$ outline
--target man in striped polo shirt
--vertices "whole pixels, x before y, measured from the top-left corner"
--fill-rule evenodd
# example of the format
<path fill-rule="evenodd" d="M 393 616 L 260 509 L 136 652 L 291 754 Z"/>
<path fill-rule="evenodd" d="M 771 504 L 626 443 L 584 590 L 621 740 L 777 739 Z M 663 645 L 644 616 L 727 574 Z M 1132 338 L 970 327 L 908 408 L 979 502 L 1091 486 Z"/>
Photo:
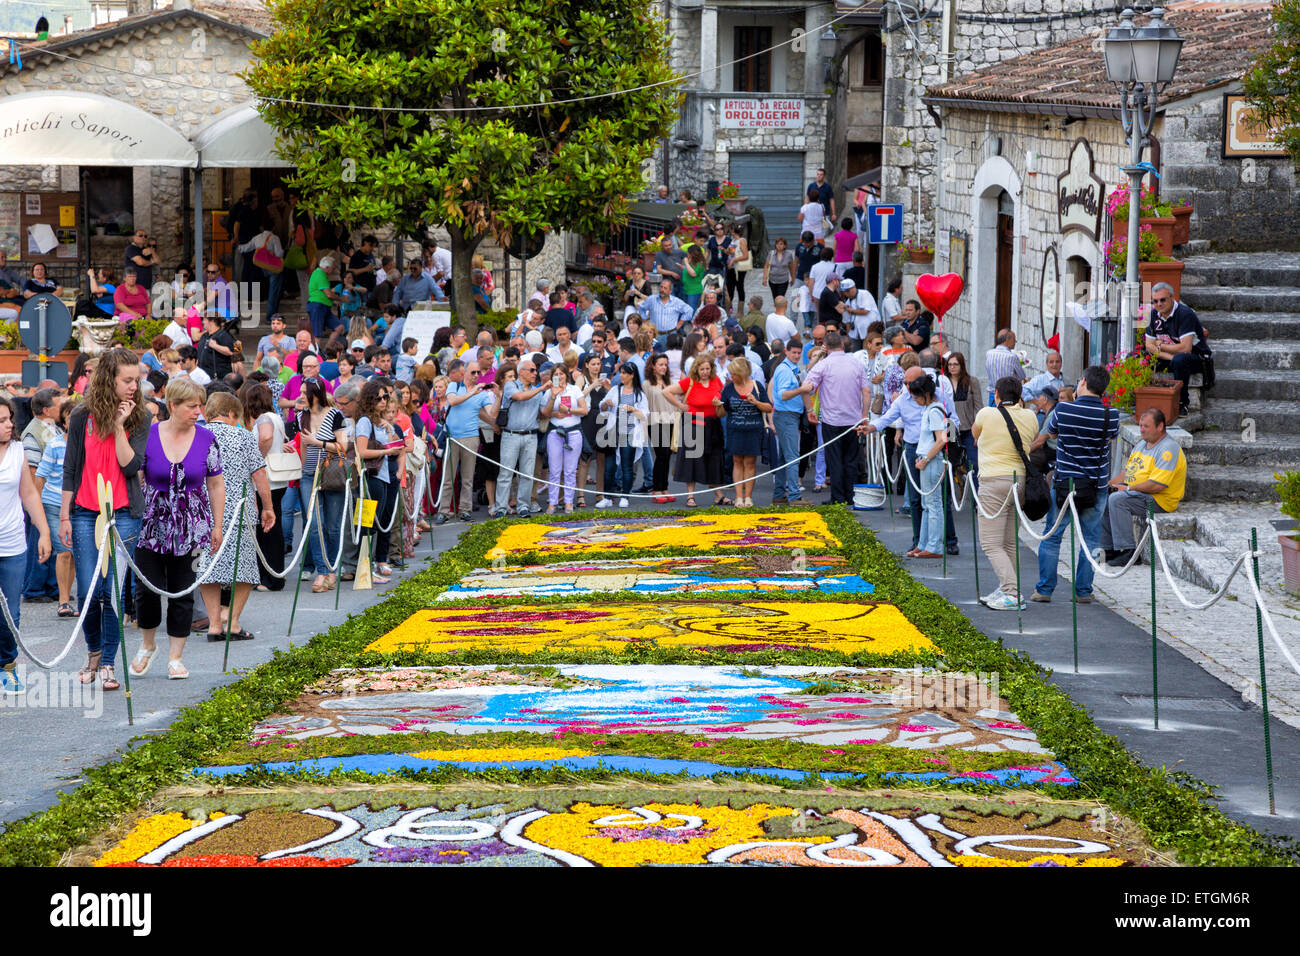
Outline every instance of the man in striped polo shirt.
<path fill-rule="evenodd" d="M 1109 384 L 1110 373 L 1102 366 L 1089 366 L 1077 384 L 1077 400 L 1059 403 L 1051 412 L 1030 448 L 1037 448 L 1053 436 L 1056 440 L 1056 462 L 1052 493 L 1052 505 L 1046 517 L 1046 528 L 1050 529 L 1057 519 L 1058 503 L 1063 504 L 1073 478 L 1076 505 L 1083 537 L 1076 566 L 1075 594 L 1080 603 L 1091 603 L 1094 569 L 1083 553 L 1092 553 L 1099 547 L 1107 501 L 1107 484 L 1110 478 L 1110 443 L 1118 435 L 1119 413 L 1103 405 L 1101 398 Z M 1038 551 L 1039 577 L 1031 601 L 1049 602 L 1057 583 L 1061 540 L 1070 521 L 1067 517 L 1055 531 L 1041 542 Z"/>
<path fill-rule="evenodd" d="M 988 405 L 993 406 L 994 384 L 1003 377 L 1012 377 L 1023 383 L 1026 377 L 1018 355 L 1014 351 L 1016 340 L 1015 333 L 1008 328 L 998 332 L 996 339 L 996 348 L 986 351 L 986 369 L 988 389 Z"/>

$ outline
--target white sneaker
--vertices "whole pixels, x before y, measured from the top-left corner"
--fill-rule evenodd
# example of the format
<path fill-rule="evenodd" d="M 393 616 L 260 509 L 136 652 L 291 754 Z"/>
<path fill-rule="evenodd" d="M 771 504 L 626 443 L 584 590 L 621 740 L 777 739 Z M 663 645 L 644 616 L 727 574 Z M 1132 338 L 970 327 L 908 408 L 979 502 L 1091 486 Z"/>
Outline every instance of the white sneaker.
<path fill-rule="evenodd" d="M 991 609 L 1005 611 L 1022 611 L 1026 609 L 1024 604 L 1011 596 L 1004 593 L 996 600 L 987 602 L 987 606 Z"/>
<path fill-rule="evenodd" d="M 613 506 L 613 502 L 607 497 L 602 497 L 596 502 L 595 507 L 598 509 L 606 509 Z"/>
<path fill-rule="evenodd" d="M 619 507 L 625 509 L 629 507 L 629 500 L 625 497 L 621 497 L 619 500 Z"/>
<path fill-rule="evenodd" d="M 987 605 L 997 602 L 1006 597 L 1005 593 L 999 587 L 989 594 L 979 598 L 980 603 Z"/>

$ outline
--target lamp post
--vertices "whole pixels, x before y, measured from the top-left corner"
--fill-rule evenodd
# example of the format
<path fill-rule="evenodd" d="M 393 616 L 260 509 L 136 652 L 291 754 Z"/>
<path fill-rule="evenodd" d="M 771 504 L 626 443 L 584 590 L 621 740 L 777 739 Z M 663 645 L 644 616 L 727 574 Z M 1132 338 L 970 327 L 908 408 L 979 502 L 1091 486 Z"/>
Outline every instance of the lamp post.
<path fill-rule="evenodd" d="M 1147 26 L 1134 27 L 1132 9 L 1125 9 L 1121 15 L 1121 23 L 1108 31 L 1102 45 L 1108 78 L 1119 87 L 1121 95 L 1121 120 L 1130 150 L 1130 164 L 1122 169 L 1130 177 L 1126 277 L 1124 303 L 1121 313 L 1120 350 L 1125 354 L 1134 347 L 1134 324 L 1140 301 L 1138 254 L 1141 182 L 1147 170 L 1140 165 L 1143 148 L 1148 144 L 1156 113 L 1157 95 L 1174 77 L 1183 41 L 1176 30 L 1163 22 L 1164 9 L 1156 7 Z"/>

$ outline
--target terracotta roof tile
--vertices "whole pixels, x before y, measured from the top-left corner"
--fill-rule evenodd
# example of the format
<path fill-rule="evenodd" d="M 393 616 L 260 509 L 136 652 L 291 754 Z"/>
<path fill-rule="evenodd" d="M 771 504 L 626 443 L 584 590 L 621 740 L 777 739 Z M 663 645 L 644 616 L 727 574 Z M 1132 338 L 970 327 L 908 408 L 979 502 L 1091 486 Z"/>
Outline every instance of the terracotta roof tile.
<path fill-rule="evenodd" d="M 936 99 L 1045 104 L 1119 109 L 1119 91 L 1106 78 L 1101 50 L 1093 48 L 1095 34 L 1021 56 L 959 77 L 928 90 L 928 95 Z M 1160 94 L 1164 103 L 1237 80 L 1247 72 L 1258 55 L 1269 44 L 1271 27 L 1270 3 L 1259 0 L 1192 0 L 1167 5 L 1165 19 L 1185 40 L 1174 81 Z M 1144 15 L 1136 20 L 1139 25 L 1149 21 Z"/>

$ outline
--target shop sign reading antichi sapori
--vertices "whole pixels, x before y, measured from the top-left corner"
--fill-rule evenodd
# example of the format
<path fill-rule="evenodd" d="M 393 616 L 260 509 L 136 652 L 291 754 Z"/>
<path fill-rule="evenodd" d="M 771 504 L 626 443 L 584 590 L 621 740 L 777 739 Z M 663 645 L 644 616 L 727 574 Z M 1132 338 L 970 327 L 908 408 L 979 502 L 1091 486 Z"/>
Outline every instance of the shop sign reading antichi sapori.
<path fill-rule="evenodd" d="M 804 100 L 800 98 L 758 99 L 751 98 L 722 98 L 719 125 L 724 128 L 804 128 Z"/>

